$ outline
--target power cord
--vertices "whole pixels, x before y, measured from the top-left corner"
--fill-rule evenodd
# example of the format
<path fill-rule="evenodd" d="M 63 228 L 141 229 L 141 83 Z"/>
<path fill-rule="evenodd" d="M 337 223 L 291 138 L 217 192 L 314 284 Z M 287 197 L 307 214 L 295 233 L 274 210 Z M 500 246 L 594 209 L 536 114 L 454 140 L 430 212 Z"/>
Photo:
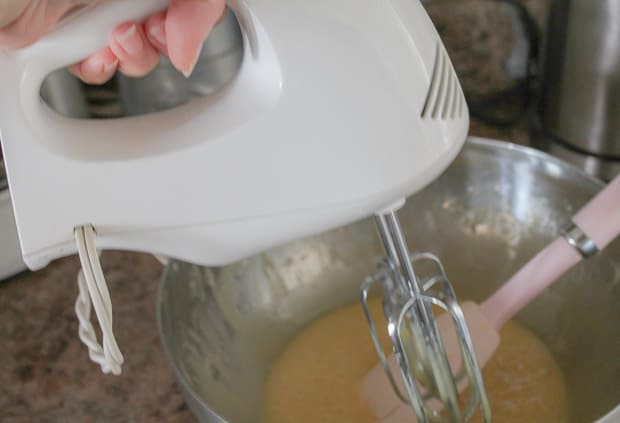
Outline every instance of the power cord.
<path fill-rule="evenodd" d="M 117 344 L 112 327 L 112 306 L 109 293 L 96 248 L 95 243 L 96 232 L 90 224 L 75 228 L 74 233 L 82 269 L 78 274 L 77 281 L 79 293 L 75 303 L 75 310 L 79 323 L 79 338 L 87 347 L 89 351 L 89 356 L 92 361 L 99 364 L 104 373 L 121 374 L 124 359 Z M 90 321 L 91 313 L 91 304 L 94 308 L 96 316 L 102 333 L 102 345 L 98 343 L 96 331 Z"/>

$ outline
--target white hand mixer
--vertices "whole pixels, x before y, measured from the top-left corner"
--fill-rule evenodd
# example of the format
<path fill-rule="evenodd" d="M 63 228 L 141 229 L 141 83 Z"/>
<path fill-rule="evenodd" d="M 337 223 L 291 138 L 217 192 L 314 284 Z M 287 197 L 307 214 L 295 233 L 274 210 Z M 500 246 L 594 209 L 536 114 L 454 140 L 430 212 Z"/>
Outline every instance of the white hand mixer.
<path fill-rule="evenodd" d="M 0 53 L 0 131 L 24 261 L 33 271 L 46 265 L 53 259 L 79 252 L 91 299 L 104 332 L 103 352 L 93 338 L 82 336 L 105 370 L 119 373 L 122 358 L 111 334 L 111 307 L 95 248 L 147 251 L 205 265 L 223 265 L 287 241 L 321 232 L 374 214 L 394 273 L 405 288 L 386 294 L 400 296 L 390 304 L 402 307 L 401 316 L 423 364 L 413 372 L 405 354 L 399 354 L 403 377 L 409 381 L 411 403 L 419 421 L 427 421 L 427 396 L 438 398 L 452 421 L 467 417 L 479 403 L 488 421 L 490 413 L 482 379 L 458 305 L 451 303 L 474 396 L 464 413 L 459 406 L 454 379 L 427 298 L 410 261 L 407 247 L 395 213 L 406 197 L 425 187 L 449 165 L 462 146 L 468 127 L 468 112 L 460 85 L 437 33 L 420 3 L 412 0 L 230 0 L 228 4 L 239 21 L 244 40 L 244 57 L 237 77 L 216 94 L 161 113 L 107 121 L 77 120 L 58 115 L 42 102 L 38 90 L 49 72 L 77 61 L 106 44 L 108 33 L 122 20 L 138 20 L 166 6 L 166 0 L 108 0 L 68 18 L 57 30 L 27 49 Z M 420 373 L 431 389 L 423 399 L 411 379 Z M 454 297 L 446 278 L 436 285 L 438 298 Z M 79 308 L 88 315 L 91 307 L 84 289 Z M 402 353 L 408 340 L 398 336 L 393 347 Z"/>

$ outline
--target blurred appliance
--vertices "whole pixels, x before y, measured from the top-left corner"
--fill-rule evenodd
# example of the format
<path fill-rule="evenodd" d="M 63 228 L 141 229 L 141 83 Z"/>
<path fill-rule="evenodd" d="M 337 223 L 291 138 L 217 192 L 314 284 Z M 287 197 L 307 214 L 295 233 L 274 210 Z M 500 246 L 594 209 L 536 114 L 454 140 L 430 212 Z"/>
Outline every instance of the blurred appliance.
<path fill-rule="evenodd" d="M 538 140 L 546 150 L 584 168 L 588 172 L 603 179 L 609 180 L 620 171 L 620 2 L 616 0 L 551 0 L 545 43 L 542 55 L 542 70 L 541 99 L 535 120 L 539 135 Z"/>

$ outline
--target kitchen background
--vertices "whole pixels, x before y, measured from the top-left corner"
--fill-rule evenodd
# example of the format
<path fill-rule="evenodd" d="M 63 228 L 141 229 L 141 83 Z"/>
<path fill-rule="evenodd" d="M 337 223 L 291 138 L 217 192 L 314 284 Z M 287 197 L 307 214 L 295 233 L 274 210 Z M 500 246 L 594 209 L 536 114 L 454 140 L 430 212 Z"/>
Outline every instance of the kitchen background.
<path fill-rule="evenodd" d="M 157 332 L 155 308 L 158 285 L 163 266 L 150 255 L 131 253 L 105 252 L 102 261 L 114 306 L 114 325 L 117 338 L 126 359 L 122 377 L 106 376 L 88 358 L 86 349 L 77 337 L 77 322 L 73 309 L 77 291 L 76 280 L 79 264 L 76 256 L 62 259 L 36 273 L 26 272 L 0 283 L 0 421 L 194 421 L 184 402 L 163 354 Z M 534 83 L 529 76 L 536 71 L 536 54 L 547 10 L 547 0 L 510 1 L 476 0 L 434 0 L 425 4 L 444 41 L 468 99 L 472 113 L 470 134 L 529 145 L 531 138 L 530 116 L 534 105 Z M 112 116 L 120 112 L 119 105 L 109 86 L 89 89 L 90 113 L 99 116 Z"/>

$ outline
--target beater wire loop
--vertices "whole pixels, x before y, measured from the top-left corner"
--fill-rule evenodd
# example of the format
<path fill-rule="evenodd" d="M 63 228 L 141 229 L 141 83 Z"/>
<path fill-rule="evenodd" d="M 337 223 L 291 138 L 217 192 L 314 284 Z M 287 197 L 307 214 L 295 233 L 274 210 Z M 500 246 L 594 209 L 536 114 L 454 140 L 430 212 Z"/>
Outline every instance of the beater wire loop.
<path fill-rule="evenodd" d="M 405 403 L 410 405 L 419 422 L 438 421 L 446 419 L 454 422 L 467 421 L 479 407 L 485 422 L 490 422 L 491 411 L 481 371 L 475 355 L 471 338 L 461 309 L 441 261 L 431 253 L 410 254 L 396 213 L 391 211 L 377 216 L 375 220 L 387 257 L 379 266 L 377 271 L 365 278 L 361 287 L 362 304 L 376 350 L 387 377 L 396 395 Z M 383 309 L 387 324 L 387 329 L 400 373 L 396 376 L 392 371 L 385 352 L 380 344 L 377 327 L 369 310 L 368 299 L 371 290 L 378 286 L 382 287 Z M 452 370 L 444 344 L 436 322 L 433 305 L 442 309 L 451 317 L 461 358 L 459 369 Z M 464 405 L 459 401 L 459 388 L 469 387 L 469 393 Z M 430 406 L 429 401 L 440 402 L 442 410 Z M 398 376 L 404 384 L 404 393 L 397 382 Z"/>

